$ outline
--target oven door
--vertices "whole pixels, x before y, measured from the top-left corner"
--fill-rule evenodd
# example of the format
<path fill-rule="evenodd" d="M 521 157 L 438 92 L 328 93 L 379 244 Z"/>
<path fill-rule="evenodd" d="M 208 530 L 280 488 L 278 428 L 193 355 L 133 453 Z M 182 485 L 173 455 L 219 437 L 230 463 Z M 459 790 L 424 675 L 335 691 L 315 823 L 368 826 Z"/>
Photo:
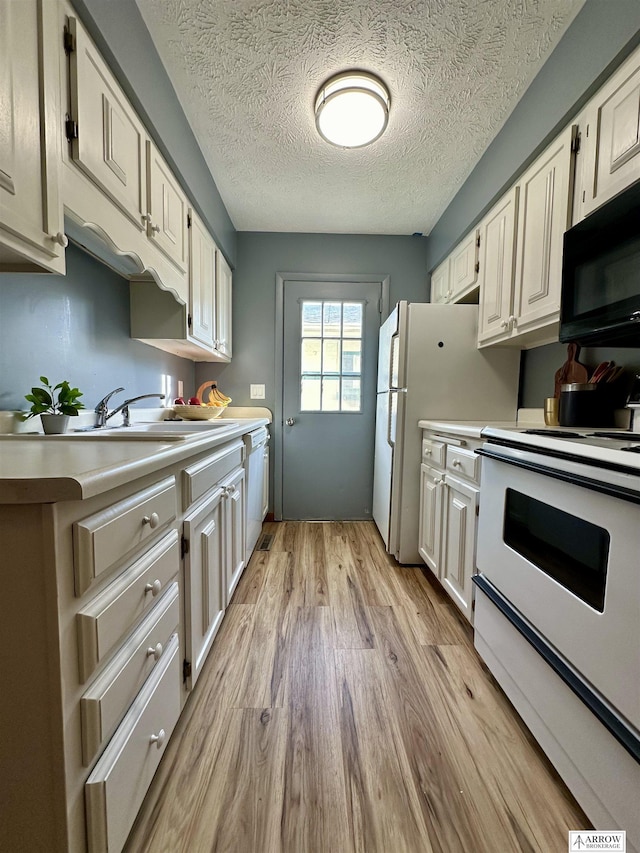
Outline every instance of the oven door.
<path fill-rule="evenodd" d="M 598 469 L 580 463 L 547 458 L 537 453 L 484 445 L 482 470 L 481 503 L 478 534 L 477 565 L 482 575 L 519 612 L 565 661 L 636 729 L 640 729 L 640 513 L 639 496 L 623 486 L 610 486 L 597 480 Z"/>

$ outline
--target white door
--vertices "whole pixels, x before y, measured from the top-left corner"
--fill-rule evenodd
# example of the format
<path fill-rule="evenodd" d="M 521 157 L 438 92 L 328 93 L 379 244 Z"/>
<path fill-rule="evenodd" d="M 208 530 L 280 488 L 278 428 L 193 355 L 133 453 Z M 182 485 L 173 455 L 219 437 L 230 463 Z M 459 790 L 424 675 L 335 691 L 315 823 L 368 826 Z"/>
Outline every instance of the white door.
<path fill-rule="evenodd" d="M 377 354 L 382 286 L 380 282 L 335 282 L 285 281 L 283 315 L 283 519 L 370 519 L 372 506 Z"/>

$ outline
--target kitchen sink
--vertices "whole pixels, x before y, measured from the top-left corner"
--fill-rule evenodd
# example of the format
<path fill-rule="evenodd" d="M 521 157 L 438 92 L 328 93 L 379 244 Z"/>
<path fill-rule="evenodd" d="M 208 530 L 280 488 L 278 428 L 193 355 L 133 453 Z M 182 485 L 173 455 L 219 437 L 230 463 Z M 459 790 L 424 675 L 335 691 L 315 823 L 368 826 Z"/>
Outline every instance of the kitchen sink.
<path fill-rule="evenodd" d="M 39 439 L 45 438 L 49 440 L 89 440 L 93 439 L 106 440 L 136 440 L 179 441 L 198 437 L 209 433 L 213 430 L 227 429 L 236 425 L 237 421 L 230 419 L 221 420 L 193 421 L 163 421 L 135 423 L 128 427 L 121 426 L 100 428 L 87 428 L 75 430 L 59 435 L 51 435 L 45 436 L 41 433 L 21 433 L 17 435 L 0 437 Z"/>

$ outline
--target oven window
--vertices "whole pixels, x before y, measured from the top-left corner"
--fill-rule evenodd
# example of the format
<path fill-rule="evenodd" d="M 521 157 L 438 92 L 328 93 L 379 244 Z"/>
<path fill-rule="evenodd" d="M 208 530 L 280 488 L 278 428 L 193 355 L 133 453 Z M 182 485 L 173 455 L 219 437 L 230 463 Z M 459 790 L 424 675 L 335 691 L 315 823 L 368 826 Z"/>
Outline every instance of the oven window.
<path fill-rule="evenodd" d="M 610 537 L 608 531 L 590 522 L 511 489 L 506 489 L 504 530 L 503 534 L 505 543 L 592 607 L 603 613 Z"/>

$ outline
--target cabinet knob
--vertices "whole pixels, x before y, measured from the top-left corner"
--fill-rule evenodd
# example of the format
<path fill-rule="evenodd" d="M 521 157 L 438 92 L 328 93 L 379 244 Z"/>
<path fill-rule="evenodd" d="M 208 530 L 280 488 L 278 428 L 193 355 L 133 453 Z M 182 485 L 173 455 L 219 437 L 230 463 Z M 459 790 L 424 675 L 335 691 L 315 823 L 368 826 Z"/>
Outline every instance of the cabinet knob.
<path fill-rule="evenodd" d="M 151 529 L 155 529 L 159 526 L 160 522 L 159 516 L 156 512 L 152 512 L 150 516 L 145 516 L 142 521 L 143 525 L 148 524 Z"/>
<path fill-rule="evenodd" d="M 163 647 L 161 643 L 157 643 L 154 647 L 149 647 L 147 650 L 147 657 L 153 656 L 154 660 L 158 661 L 161 656 L 163 652 Z"/>
<path fill-rule="evenodd" d="M 150 229 L 152 234 L 157 234 L 161 231 L 160 226 L 156 225 L 152 225 Z"/>
<path fill-rule="evenodd" d="M 51 239 L 54 243 L 58 244 L 64 248 L 68 248 L 69 241 L 66 235 L 62 232 L 58 232 L 57 234 L 51 235 Z"/>
<path fill-rule="evenodd" d="M 165 730 L 161 728 L 158 733 L 150 736 L 150 742 L 155 743 L 158 749 L 161 749 L 165 742 L 166 738 L 166 734 Z"/>
<path fill-rule="evenodd" d="M 147 583 L 144 588 L 145 593 L 151 592 L 152 597 L 156 597 L 160 592 L 162 588 L 162 583 L 160 579 L 156 579 L 151 583 Z"/>
<path fill-rule="evenodd" d="M 506 329 L 509 325 L 509 321 L 507 320 L 503 320 L 500 324 L 501 328 Z"/>
<path fill-rule="evenodd" d="M 460 468 L 462 463 L 461 462 L 459 459 L 454 459 L 452 462 L 452 466 L 456 468 Z"/>

